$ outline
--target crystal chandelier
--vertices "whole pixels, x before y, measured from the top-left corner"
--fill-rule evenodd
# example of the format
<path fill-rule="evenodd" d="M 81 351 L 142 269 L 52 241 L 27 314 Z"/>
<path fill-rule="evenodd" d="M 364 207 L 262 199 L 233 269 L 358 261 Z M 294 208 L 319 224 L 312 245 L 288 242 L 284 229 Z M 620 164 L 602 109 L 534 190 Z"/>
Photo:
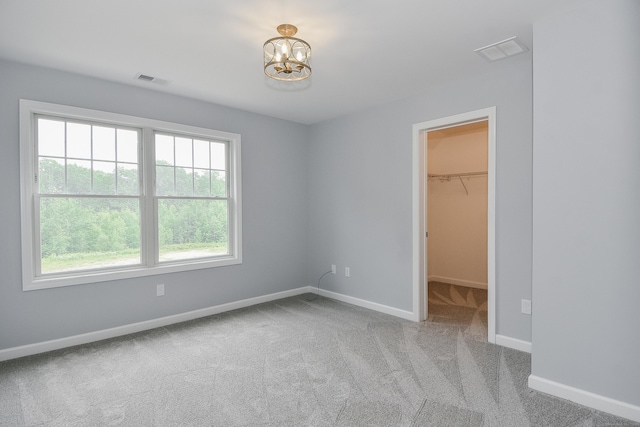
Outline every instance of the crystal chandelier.
<path fill-rule="evenodd" d="M 297 81 L 307 79 L 311 74 L 311 49 L 309 44 L 301 39 L 293 37 L 297 32 L 297 28 L 289 24 L 282 24 L 277 27 L 277 31 L 281 36 L 270 39 L 265 42 L 263 47 L 264 57 L 264 71 L 267 76 L 277 80 L 286 81 Z"/>

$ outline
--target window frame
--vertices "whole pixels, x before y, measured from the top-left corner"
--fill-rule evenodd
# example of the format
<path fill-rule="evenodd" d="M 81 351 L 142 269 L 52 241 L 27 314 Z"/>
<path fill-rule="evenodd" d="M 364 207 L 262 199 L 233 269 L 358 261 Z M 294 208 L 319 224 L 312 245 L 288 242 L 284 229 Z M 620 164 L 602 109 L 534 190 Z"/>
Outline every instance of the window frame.
<path fill-rule="evenodd" d="M 21 234 L 22 246 L 22 285 L 24 291 L 101 282 L 240 264 L 242 263 L 242 208 L 241 185 L 241 135 L 205 128 L 127 115 L 36 101 L 20 99 Z M 141 263 L 133 266 L 122 266 L 111 269 L 68 271 L 38 276 L 36 271 L 39 246 L 35 239 L 38 235 L 39 220 L 36 216 L 35 201 L 38 189 L 35 177 L 38 171 L 36 152 L 36 121 L 39 114 L 57 118 L 139 129 L 141 133 L 139 168 L 139 178 L 142 182 L 140 211 Z M 157 262 L 159 246 L 157 239 L 158 220 L 157 199 L 155 192 L 155 149 L 154 136 L 156 132 L 175 134 L 220 141 L 227 143 L 228 181 L 228 242 L 229 254 L 208 258 L 195 258 L 172 262 Z"/>

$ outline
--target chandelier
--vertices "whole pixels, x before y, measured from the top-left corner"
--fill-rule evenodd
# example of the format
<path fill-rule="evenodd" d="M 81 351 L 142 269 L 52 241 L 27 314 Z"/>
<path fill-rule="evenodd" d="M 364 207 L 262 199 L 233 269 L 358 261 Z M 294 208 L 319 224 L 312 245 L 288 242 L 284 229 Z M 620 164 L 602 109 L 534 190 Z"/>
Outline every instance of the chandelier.
<path fill-rule="evenodd" d="M 267 76 L 277 80 L 286 81 L 297 81 L 307 79 L 311 74 L 311 49 L 309 44 L 301 39 L 293 37 L 297 32 L 297 28 L 289 24 L 282 24 L 277 27 L 277 31 L 281 36 L 270 39 L 265 42 L 263 47 L 264 57 L 264 71 Z"/>

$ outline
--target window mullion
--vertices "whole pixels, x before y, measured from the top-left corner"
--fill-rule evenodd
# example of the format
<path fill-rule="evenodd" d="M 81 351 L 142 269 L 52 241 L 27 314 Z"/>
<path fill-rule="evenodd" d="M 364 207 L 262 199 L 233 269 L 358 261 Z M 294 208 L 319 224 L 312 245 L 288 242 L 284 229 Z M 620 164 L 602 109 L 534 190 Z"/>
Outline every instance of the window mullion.
<path fill-rule="evenodd" d="M 146 266 L 152 266 L 156 264 L 158 255 L 156 230 L 157 218 L 157 204 L 155 194 L 155 184 L 156 182 L 154 157 L 154 131 L 150 128 L 143 128 L 142 132 L 141 155 L 142 171 L 141 175 L 142 183 L 142 198 L 141 231 L 142 264 Z"/>
<path fill-rule="evenodd" d="M 67 136 L 68 132 L 67 126 L 68 127 L 66 120 L 64 123 L 64 192 L 66 193 L 68 190 L 69 185 L 68 182 L 68 150 L 67 146 L 68 144 L 68 140 Z"/>

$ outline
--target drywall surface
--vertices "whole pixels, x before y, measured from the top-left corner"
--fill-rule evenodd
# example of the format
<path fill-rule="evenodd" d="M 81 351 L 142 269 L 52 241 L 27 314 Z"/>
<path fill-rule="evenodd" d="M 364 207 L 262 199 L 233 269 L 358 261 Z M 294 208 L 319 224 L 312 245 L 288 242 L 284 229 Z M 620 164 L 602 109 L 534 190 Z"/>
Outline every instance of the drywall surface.
<path fill-rule="evenodd" d="M 488 176 L 486 175 L 463 177 L 430 177 L 427 183 L 427 229 L 429 233 L 428 244 L 428 279 L 449 283 L 487 288 L 487 228 Z M 428 175 L 441 175 L 461 173 L 487 172 L 488 162 L 488 132 L 485 128 L 454 132 L 450 130 L 446 132 L 438 131 L 428 133 L 427 153 Z"/>
<path fill-rule="evenodd" d="M 496 333 L 526 341 L 530 340 L 530 316 L 520 314 L 520 299 L 530 297 L 531 266 L 532 67 L 530 54 L 524 54 L 505 61 L 486 64 L 485 73 L 456 78 L 429 88 L 415 88 L 417 96 L 312 126 L 309 160 L 309 262 L 311 283 L 333 264 L 338 265 L 338 274 L 325 276 L 322 286 L 332 291 L 412 312 L 412 128 L 413 124 L 493 106 L 497 106 L 497 149 L 496 230 L 497 262 L 496 281 L 497 303 Z M 344 277 L 344 266 L 350 267 L 351 277 Z"/>
<path fill-rule="evenodd" d="M 533 338 L 532 375 L 561 384 L 634 405 L 640 405 L 640 342 L 638 331 L 640 324 L 640 285 L 640 143 L 640 3 L 635 0 L 583 1 L 571 11 L 538 22 L 535 26 L 534 97 L 533 302 Z"/>
<path fill-rule="evenodd" d="M 485 121 L 477 123 L 428 132 L 427 161 L 428 174 L 466 173 L 471 172 L 488 172 L 488 125 Z"/>
<path fill-rule="evenodd" d="M 0 173 L 0 225 L 0 349 L 9 348 L 133 323 L 296 288 L 307 285 L 307 184 L 306 175 L 308 127 L 198 101 L 149 90 L 132 82 L 131 86 L 0 60 L 0 147 L 3 163 Z M 242 138 L 243 227 L 243 264 L 196 271 L 43 290 L 23 292 L 21 284 L 19 146 L 18 112 L 20 98 L 113 112 L 239 133 Z M 165 283 L 165 297 L 156 297 L 155 288 L 158 283 Z"/>

